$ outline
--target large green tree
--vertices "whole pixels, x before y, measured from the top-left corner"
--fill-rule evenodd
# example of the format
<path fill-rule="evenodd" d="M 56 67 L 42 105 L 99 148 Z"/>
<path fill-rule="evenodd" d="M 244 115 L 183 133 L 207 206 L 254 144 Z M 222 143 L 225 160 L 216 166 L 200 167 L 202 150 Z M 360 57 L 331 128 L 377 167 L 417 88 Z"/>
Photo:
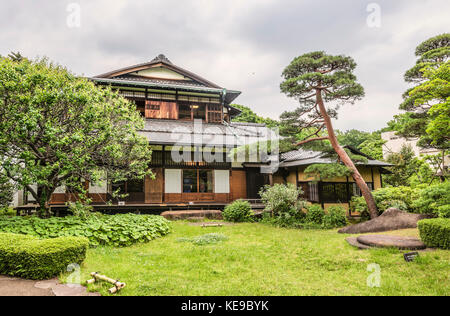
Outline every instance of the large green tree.
<path fill-rule="evenodd" d="M 107 174 L 109 180 L 122 180 L 126 178 L 142 177 L 147 173 L 151 152 L 148 146 L 148 141 L 137 132 L 145 124 L 134 105 L 108 88 L 97 87 L 87 79 L 77 77 L 64 68 L 49 62 L 45 59 L 31 61 L 25 58 L 0 58 L 0 154 L 2 158 L 0 171 L 7 177 L 30 192 L 40 205 L 41 215 L 48 215 L 49 201 L 54 190 L 61 186 L 81 189 L 81 181 L 98 181 L 101 176 Z"/>
<path fill-rule="evenodd" d="M 415 65 L 405 73 L 405 81 L 414 85 L 405 92 L 403 96 L 404 100 L 400 105 L 400 109 L 405 111 L 405 113 L 398 115 L 388 124 L 401 135 L 405 137 L 415 137 L 419 138 L 419 146 L 426 148 L 435 148 L 445 150 L 449 149 L 448 135 L 448 129 L 441 130 L 447 134 L 435 133 L 434 127 L 439 126 L 440 129 L 445 123 L 448 127 L 448 120 L 436 113 L 445 114 L 448 105 L 445 101 L 448 97 L 448 60 L 450 56 L 450 34 L 446 33 L 429 39 L 420 44 L 416 49 L 417 60 Z M 442 106 L 435 106 L 436 102 Z M 444 118 L 443 122 L 437 118 Z"/>
<path fill-rule="evenodd" d="M 378 216 L 376 204 L 370 190 L 349 155 L 339 143 L 331 121 L 332 118 L 337 118 L 338 108 L 343 103 L 353 103 L 364 96 L 364 89 L 357 81 L 356 76 L 352 73 L 357 65 L 351 57 L 329 55 L 323 52 L 313 52 L 296 57 L 283 71 L 284 80 L 281 84 L 281 91 L 290 97 L 296 98 L 301 104 L 298 110 L 299 122 L 306 128 L 316 128 L 314 132 L 305 139 L 297 143 L 298 146 L 315 141 L 328 140 L 342 163 L 350 169 L 351 174 L 361 191 L 367 203 L 370 215 L 373 219 Z M 326 129 L 326 137 L 320 133 Z"/>

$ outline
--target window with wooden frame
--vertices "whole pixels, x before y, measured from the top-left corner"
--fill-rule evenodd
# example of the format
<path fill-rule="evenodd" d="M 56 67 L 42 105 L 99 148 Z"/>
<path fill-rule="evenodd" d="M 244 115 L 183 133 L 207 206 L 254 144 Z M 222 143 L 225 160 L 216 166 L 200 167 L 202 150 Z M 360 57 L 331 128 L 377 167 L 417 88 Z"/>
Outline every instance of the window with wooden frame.
<path fill-rule="evenodd" d="M 213 193 L 213 188 L 214 184 L 213 179 L 213 171 L 211 170 L 187 169 L 183 170 L 182 180 L 183 193 Z"/>
<path fill-rule="evenodd" d="M 352 196 L 361 196 L 361 192 L 358 187 L 356 183 L 348 182 L 298 182 L 298 187 L 302 189 L 303 192 L 302 197 L 308 201 L 312 202 L 323 203 L 347 203 L 351 200 Z M 373 183 L 369 182 L 367 184 L 370 190 L 373 190 Z"/>
<path fill-rule="evenodd" d="M 223 119 L 222 106 L 219 104 L 208 104 L 206 108 L 207 108 L 207 122 L 214 123 L 221 123 Z"/>

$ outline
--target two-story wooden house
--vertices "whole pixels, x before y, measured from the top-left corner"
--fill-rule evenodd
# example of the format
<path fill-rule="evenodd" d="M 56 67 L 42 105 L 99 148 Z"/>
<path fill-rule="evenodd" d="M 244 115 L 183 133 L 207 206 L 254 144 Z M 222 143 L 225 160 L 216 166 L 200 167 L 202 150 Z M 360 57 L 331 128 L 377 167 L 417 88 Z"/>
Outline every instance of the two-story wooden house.
<path fill-rule="evenodd" d="M 242 92 L 223 88 L 193 73 L 175 65 L 162 54 L 152 61 L 116 70 L 91 78 L 97 85 L 107 85 L 119 90 L 120 94 L 136 104 L 137 109 L 146 120 L 145 129 L 139 132 L 147 138 L 152 149 L 152 162 L 150 167 L 155 177 L 110 184 L 107 180 L 100 184 L 90 184 L 89 192 L 94 204 L 103 204 L 111 199 L 111 193 L 118 190 L 129 196 L 120 201 L 113 202 L 128 205 L 141 205 L 178 206 L 207 203 L 221 205 L 240 198 L 258 198 L 257 193 L 260 187 L 269 183 L 269 176 L 260 173 L 257 165 L 245 166 L 245 161 L 230 157 L 230 151 L 234 148 L 268 139 L 273 133 L 262 124 L 242 123 L 234 123 L 230 120 L 241 112 L 230 105 Z M 65 204 L 71 197 L 61 188 L 53 195 L 52 204 Z"/>

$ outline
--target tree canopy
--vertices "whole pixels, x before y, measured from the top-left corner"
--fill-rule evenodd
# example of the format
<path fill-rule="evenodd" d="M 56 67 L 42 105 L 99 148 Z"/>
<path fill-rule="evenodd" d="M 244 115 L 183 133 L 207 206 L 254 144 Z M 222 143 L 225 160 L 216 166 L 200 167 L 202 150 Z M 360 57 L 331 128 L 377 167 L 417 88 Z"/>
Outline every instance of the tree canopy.
<path fill-rule="evenodd" d="M 234 122 L 239 122 L 254 123 L 265 124 L 270 128 L 277 127 L 279 123 L 275 120 L 269 118 L 265 118 L 257 114 L 249 107 L 243 105 L 233 104 L 232 105 L 232 106 L 240 110 L 241 110 L 241 114 L 233 119 Z"/>
<path fill-rule="evenodd" d="M 409 82 L 415 85 L 406 91 L 403 96 L 404 100 L 400 105 L 400 109 L 406 111 L 405 113 L 395 116 L 393 121 L 388 124 L 402 136 L 407 137 L 415 137 L 419 138 L 418 145 L 425 148 L 431 147 L 445 150 L 449 148 L 449 143 L 444 134 L 448 135 L 448 113 L 448 98 L 449 94 L 448 73 L 448 60 L 450 56 L 450 34 L 446 33 L 429 39 L 420 44 L 416 49 L 417 60 L 415 65 L 405 73 L 405 81 Z"/>
<path fill-rule="evenodd" d="M 105 173 L 110 180 L 124 179 L 128 177 L 143 177 L 147 172 L 151 153 L 146 139 L 138 134 L 138 130 L 145 125 L 134 105 L 108 88 L 99 88 L 87 79 L 77 77 L 64 68 L 45 59 L 33 61 L 23 58 L 0 58 L 0 118 L 0 151 L 2 176 L 6 176 L 31 193 L 40 205 L 42 210 L 47 211 L 50 197 L 57 187 L 63 186 L 82 189 L 81 181 L 97 182 Z"/>

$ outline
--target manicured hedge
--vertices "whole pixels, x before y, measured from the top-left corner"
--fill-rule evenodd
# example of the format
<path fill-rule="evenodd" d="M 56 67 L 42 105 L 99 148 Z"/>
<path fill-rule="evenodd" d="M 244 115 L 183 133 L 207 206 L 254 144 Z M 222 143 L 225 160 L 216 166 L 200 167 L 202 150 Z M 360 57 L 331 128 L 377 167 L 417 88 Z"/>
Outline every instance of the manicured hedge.
<path fill-rule="evenodd" d="M 74 237 L 63 237 L 52 239 L 41 239 L 31 236 L 14 234 L 0 233 L 0 274 L 4 274 L 29 279 L 39 280 L 51 278 L 67 270 L 68 265 L 73 264 L 80 264 L 85 258 L 89 243 L 88 238 Z"/>
<path fill-rule="evenodd" d="M 418 222 L 418 227 L 420 232 L 420 236 L 423 242 L 429 247 L 433 247 L 446 249 L 450 249 L 450 219 L 442 218 L 437 218 L 435 219 L 426 219 Z"/>

